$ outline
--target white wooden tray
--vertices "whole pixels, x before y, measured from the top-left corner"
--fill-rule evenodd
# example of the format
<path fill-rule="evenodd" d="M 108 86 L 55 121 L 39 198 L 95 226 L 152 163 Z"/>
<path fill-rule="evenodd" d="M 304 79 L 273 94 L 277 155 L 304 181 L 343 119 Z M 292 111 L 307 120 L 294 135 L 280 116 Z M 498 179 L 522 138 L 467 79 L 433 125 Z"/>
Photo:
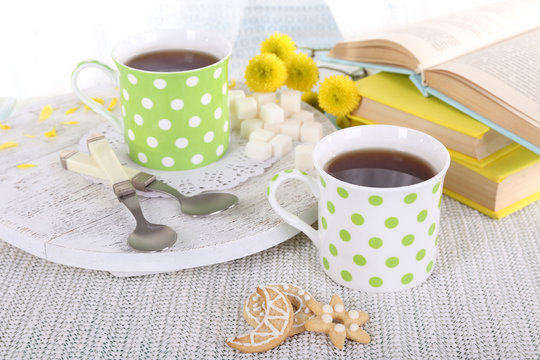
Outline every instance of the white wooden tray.
<path fill-rule="evenodd" d="M 47 139 L 42 135 L 54 124 L 37 120 L 40 109 L 46 102 L 58 106 L 75 99 L 65 97 L 61 98 L 50 98 L 34 104 L 17 116 L 7 121 L 13 129 L 0 133 L 0 143 L 7 141 L 19 141 L 19 148 L 0 151 L 0 239 L 36 256 L 61 264 L 83 268 L 108 271 L 118 276 L 129 276 L 172 271 L 222 262 L 246 256 L 274 246 L 294 236 L 298 231 L 283 222 L 271 209 L 266 198 L 267 184 L 275 173 L 294 166 L 293 152 L 275 163 L 260 176 L 252 178 L 229 191 L 239 196 L 239 205 L 225 212 L 214 216 L 195 218 L 181 214 L 176 200 L 165 198 L 141 198 L 142 209 L 149 221 L 169 225 L 178 232 L 178 241 L 171 250 L 155 253 L 139 253 L 128 247 L 126 239 L 136 223 L 127 210 L 116 198 L 111 189 L 102 185 L 94 184 L 81 176 L 64 170 L 59 163 L 59 151 L 67 149 L 75 149 L 81 136 L 97 126 L 102 120 L 97 116 L 89 118 L 77 125 L 59 127 L 57 138 Z M 317 217 L 316 199 L 299 182 L 290 182 L 283 185 L 279 198 L 283 205 L 309 223 L 313 223 Z M 333 131 L 334 127 L 323 114 L 316 113 L 317 120 L 323 122 L 325 134 Z M 22 163 L 32 163 L 38 166 L 22 170 L 15 166 Z M 21 136 L 26 133 L 38 136 L 33 139 Z M 72 114 L 69 120 L 77 120 Z"/>

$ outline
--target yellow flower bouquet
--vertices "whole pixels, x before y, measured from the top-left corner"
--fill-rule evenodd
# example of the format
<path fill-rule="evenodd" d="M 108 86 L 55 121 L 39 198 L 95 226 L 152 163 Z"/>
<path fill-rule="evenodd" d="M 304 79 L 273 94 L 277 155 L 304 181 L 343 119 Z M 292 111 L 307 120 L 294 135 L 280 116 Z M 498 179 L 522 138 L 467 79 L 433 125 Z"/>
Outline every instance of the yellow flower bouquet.
<path fill-rule="evenodd" d="M 313 58 L 315 52 L 320 49 L 300 48 L 311 50 L 311 56 L 298 52 L 295 43 L 288 35 L 276 32 L 261 42 L 260 53 L 250 60 L 245 70 L 246 85 L 254 92 L 273 92 L 285 85 L 290 89 L 303 92 L 302 100 L 319 110 L 327 112 L 339 118 L 338 126 L 346 127 L 348 122 L 343 120 L 345 115 L 347 115 L 357 107 L 361 98 L 351 76 L 343 75 L 329 76 L 319 84 L 319 93 L 313 91 L 319 80 L 319 68 Z"/>

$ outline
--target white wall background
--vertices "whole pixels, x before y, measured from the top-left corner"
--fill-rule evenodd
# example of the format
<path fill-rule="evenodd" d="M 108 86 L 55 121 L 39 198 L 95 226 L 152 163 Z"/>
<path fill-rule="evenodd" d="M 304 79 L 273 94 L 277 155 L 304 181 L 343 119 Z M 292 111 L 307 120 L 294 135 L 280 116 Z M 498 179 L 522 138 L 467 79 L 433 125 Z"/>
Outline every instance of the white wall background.
<path fill-rule="evenodd" d="M 329 46 L 341 37 L 352 38 L 359 34 L 378 30 L 490 2 L 494 0 L 447 0 L 443 1 L 423 0 L 327 0 L 326 7 L 324 0 L 153 0 L 95 0 L 91 1 L 69 0 L 5 0 L 0 11 L 0 96 L 11 96 L 21 99 L 70 92 L 69 78 L 72 70 L 79 61 L 86 59 L 97 59 L 111 64 L 110 49 L 118 41 L 130 35 L 153 29 L 183 27 L 217 30 L 232 43 L 241 36 L 243 40 L 236 42 L 231 71 L 231 77 L 241 78 L 247 60 L 258 52 L 258 44 L 265 36 L 276 30 L 284 31 L 290 28 L 296 34 L 295 41 L 317 46 Z M 305 39 L 298 29 L 303 22 L 325 21 L 329 29 L 318 29 L 329 36 L 309 37 L 310 31 L 305 31 Z M 83 83 L 88 86 L 107 82 L 105 77 L 93 72 L 83 77 Z M 337 28 L 331 21 L 332 15 L 337 23 Z"/>

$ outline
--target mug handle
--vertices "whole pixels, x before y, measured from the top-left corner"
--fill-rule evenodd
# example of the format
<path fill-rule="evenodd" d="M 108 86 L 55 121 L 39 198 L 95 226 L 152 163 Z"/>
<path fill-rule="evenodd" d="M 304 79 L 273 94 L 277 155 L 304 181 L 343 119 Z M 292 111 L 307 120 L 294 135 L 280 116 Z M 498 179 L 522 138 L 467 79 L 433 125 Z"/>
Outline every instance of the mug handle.
<path fill-rule="evenodd" d="M 77 81 L 80 72 L 86 68 L 91 67 L 99 69 L 106 73 L 112 81 L 115 87 L 118 86 L 118 76 L 115 70 L 108 66 L 96 60 L 90 60 L 79 63 L 72 73 L 71 78 L 71 85 L 74 92 L 80 99 L 84 103 L 90 107 L 95 112 L 109 120 L 119 131 L 122 131 L 122 119 L 105 108 L 104 106 L 93 100 L 79 89 Z"/>
<path fill-rule="evenodd" d="M 319 189 L 317 181 L 313 178 L 309 176 L 305 172 L 295 169 L 289 169 L 280 172 L 273 176 L 267 191 L 267 196 L 272 209 L 285 220 L 285 222 L 305 233 L 315 245 L 318 249 L 320 246 L 320 240 L 317 231 L 297 216 L 284 209 L 278 202 L 276 198 L 276 192 L 281 183 L 290 179 L 295 179 L 306 183 L 314 196 L 319 200 Z"/>

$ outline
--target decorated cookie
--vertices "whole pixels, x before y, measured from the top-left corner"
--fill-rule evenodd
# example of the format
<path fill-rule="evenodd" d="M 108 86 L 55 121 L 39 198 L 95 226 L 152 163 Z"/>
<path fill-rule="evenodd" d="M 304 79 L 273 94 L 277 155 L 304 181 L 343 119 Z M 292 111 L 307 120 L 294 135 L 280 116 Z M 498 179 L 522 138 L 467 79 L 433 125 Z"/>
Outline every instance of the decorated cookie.
<path fill-rule="evenodd" d="M 268 286 L 273 287 L 285 294 L 295 309 L 294 314 L 294 322 L 288 336 L 292 336 L 305 331 L 305 322 L 316 315 L 307 307 L 305 302 L 311 299 L 312 297 L 308 292 L 296 286 L 289 284 L 273 284 Z M 253 292 L 247 299 L 245 303 L 243 312 L 245 320 L 253 327 L 257 327 L 265 317 L 266 309 L 264 300 L 257 292 Z"/>
<path fill-rule="evenodd" d="M 256 293 L 262 298 L 266 310 L 262 319 L 258 325 L 250 333 L 227 339 L 226 343 L 231 347 L 243 352 L 262 352 L 273 348 L 281 344 L 288 336 L 293 325 L 294 317 L 294 311 L 291 303 L 285 295 L 276 288 L 264 286 L 257 288 Z"/>
<path fill-rule="evenodd" d="M 306 321 L 305 326 L 307 330 L 316 332 L 327 333 L 335 346 L 341 349 L 343 348 L 345 338 L 362 343 L 368 343 L 371 341 L 370 337 L 360 326 L 367 322 L 368 318 L 368 314 L 364 312 L 359 312 L 355 310 L 346 311 L 342 301 L 339 296 L 334 295 L 331 299 L 330 304 L 322 304 L 312 298 L 306 302 L 307 306 L 317 315 Z"/>

